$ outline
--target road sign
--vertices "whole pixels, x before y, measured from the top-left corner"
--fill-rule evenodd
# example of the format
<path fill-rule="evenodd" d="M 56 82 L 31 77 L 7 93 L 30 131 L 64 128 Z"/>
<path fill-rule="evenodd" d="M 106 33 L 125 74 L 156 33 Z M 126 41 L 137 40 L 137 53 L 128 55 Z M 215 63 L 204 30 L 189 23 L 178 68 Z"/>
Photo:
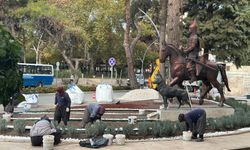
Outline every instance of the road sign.
<path fill-rule="evenodd" d="M 116 62 L 115 58 L 111 57 L 111 59 L 110 57 L 108 62 L 110 66 L 114 66 L 116 63 Z"/>

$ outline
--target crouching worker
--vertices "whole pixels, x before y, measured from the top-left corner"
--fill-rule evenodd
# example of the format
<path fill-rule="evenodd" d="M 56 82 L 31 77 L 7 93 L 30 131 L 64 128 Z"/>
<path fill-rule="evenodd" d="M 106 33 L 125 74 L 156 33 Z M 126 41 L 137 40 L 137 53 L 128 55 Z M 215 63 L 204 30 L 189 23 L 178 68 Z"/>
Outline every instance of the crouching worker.
<path fill-rule="evenodd" d="M 203 136 L 205 131 L 206 123 L 206 113 L 204 109 L 198 108 L 199 109 L 195 109 L 185 114 L 179 114 L 178 120 L 181 122 L 185 121 L 184 122 L 186 123 L 186 127 L 187 131 L 191 131 L 192 133 L 192 139 L 196 139 L 197 142 L 200 142 L 204 141 Z M 199 135 L 199 137 L 196 136 Z"/>
<path fill-rule="evenodd" d="M 85 127 L 87 123 L 92 123 L 99 119 L 100 121 L 101 119 L 101 118 L 105 111 L 105 109 L 102 105 L 96 104 L 90 104 L 85 108 L 84 115 L 82 121 L 82 125 L 83 129 Z"/>
<path fill-rule="evenodd" d="M 56 145 L 60 143 L 61 133 L 61 131 L 56 129 L 54 125 L 49 118 L 45 115 L 42 118 L 33 125 L 30 131 L 30 134 L 32 146 L 41 146 L 43 142 L 43 136 L 46 135 L 54 135 L 54 144 Z"/>

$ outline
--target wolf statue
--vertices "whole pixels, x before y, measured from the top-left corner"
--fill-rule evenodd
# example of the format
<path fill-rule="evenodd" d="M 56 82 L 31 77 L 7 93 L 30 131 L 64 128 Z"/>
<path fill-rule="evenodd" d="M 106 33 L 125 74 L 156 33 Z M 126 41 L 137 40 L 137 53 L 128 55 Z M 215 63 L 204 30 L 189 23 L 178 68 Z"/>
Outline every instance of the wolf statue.
<path fill-rule="evenodd" d="M 156 73 L 155 76 L 155 80 L 152 82 L 157 85 L 155 90 L 157 90 L 163 98 L 164 105 L 164 109 L 167 109 L 168 105 L 167 99 L 176 97 L 179 103 L 179 105 L 178 109 L 182 106 L 180 105 L 184 105 L 184 102 L 188 104 L 191 109 L 191 102 L 188 95 L 187 91 L 183 89 L 174 87 L 171 87 L 167 85 L 160 74 L 161 73 Z"/>

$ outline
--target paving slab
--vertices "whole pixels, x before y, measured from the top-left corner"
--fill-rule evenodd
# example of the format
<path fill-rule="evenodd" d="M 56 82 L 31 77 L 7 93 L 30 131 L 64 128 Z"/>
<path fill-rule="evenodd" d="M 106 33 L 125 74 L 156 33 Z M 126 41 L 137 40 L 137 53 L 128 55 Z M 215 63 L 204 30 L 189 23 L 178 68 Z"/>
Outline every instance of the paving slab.
<path fill-rule="evenodd" d="M 250 132 L 246 133 L 245 133 L 229 136 L 223 136 L 210 138 L 206 138 L 204 142 L 186 141 L 179 140 L 167 141 L 161 141 L 139 142 L 135 142 L 125 143 L 125 145 L 121 146 L 113 144 L 114 145 L 104 147 L 99 149 L 112 150 L 167 150 L 165 149 L 174 150 L 219 150 L 238 149 L 249 148 L 250 150 L 250 144 L 249 140 L 250 136 Z M 4 142 L 0 142 L 0 149 L 3 150 L 39 150 L 43 148 L 41 147 L 32 147 L 30 143 L 24 143 Z M 79 150 L 88 149 L 90 148 L 80 147 L 79 144 L 62 143 L 57 146 L 54 147 L 54 150 Z"/>

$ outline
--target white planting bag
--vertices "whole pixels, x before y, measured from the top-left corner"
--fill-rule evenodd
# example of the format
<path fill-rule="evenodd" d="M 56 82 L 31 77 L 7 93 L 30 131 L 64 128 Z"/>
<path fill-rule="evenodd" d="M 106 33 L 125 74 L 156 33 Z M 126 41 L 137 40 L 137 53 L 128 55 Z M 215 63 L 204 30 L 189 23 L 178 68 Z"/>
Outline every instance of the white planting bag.
<path fill-rule="evenodd" d="M 68 93 L 71 100 L 71 103 L 76 104 L 82 104 L 84 101 L 84 93 L 77 85 L 73 85 L 69 87 L 66 91 Z"/>
<path fill-rule="evenodd" d="M 96 98 L 97 102 L 107 102 L 109 103 L 113 101 L 113 90 L 111 85 L 109 84 L 98 84 L 96 88 Z"/>

